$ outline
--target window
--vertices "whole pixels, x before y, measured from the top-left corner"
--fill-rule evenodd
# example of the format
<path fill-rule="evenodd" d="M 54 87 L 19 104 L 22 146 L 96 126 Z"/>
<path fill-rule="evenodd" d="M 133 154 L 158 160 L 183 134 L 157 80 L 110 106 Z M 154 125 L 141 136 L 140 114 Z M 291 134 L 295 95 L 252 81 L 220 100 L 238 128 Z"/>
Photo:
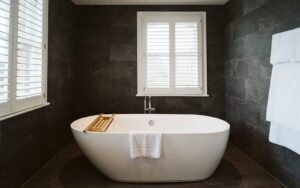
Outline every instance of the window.
<path fill-rule="evenodd" d="M 138 92 L 137 96 L 145 96 L 149 95 L 156 96 L 207 96 L 206 71 L 206 12 L 138 12 Z"/>
<path fill-rule="evenodd" d="M 0 118 L 19 113 L 26 110 L 36 108 L 47 104 L 46 94 L 47 74 L 47 52 L 48 6 L 48 0 L 0 0 Z"/>

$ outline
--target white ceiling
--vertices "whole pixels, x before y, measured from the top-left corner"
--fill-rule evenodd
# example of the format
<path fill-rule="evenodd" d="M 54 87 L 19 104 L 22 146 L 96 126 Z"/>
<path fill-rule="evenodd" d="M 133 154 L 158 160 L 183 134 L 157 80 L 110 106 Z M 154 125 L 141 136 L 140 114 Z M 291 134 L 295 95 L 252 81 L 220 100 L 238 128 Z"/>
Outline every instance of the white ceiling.
<path fill-rule="evenodd" d="M 71 0 L 77 5 L 223 5 L 229 0 Z"/>

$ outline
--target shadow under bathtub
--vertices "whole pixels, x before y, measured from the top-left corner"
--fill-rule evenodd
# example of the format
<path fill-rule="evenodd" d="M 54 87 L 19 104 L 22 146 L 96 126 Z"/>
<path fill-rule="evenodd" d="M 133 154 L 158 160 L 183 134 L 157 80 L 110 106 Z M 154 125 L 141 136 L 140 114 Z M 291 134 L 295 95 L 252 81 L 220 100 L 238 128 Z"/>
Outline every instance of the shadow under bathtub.
<path fill-rule="evenodd" d="M 222 161 L 220 165 L 216 171 L 209 179 L 202 181 L 195 182 L 173 183 L 146 184 L 128 183 L 122 183 L 111 180 L 106 177 L 98 170 L 87 160 L 85 156 L 81 155 L 67 162 L 63 167 L 60 172 L 59 179 L 61 184 L 66 188 L 84 188 L 89 188 L 100 187 L 106 188 L 110 187 L 131 188 L 139 188 L 137 187 L 146 188 L 150 187 L 167 188 L 172 188 L 201 187 L 226 187 L 231 188 L 240 187 L 241 181 L 241 176 L 236 168 L 231 163 L 224 159 Z"/>

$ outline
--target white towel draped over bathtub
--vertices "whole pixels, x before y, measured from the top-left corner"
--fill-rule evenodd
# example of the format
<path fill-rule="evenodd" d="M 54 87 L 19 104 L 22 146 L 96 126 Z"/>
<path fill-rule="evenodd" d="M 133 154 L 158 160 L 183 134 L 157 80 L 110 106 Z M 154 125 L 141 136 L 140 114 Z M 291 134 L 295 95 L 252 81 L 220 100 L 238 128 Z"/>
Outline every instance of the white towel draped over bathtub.
<path fill-rule="evenodd" d="M 271 63 L 273 66 L 269 96 L 267 110 L 267 120 L 271 122 L 269 138 L 270 142 L 284 146 L 300 154 L 300 54 L 300 29 L 296 29 L 294 30 L 274 35 L 272 41 L 272 46 Z"/>
<path fill-rule="evenodd" d="M 162 134 L 158 132 L 138 131 L 134 131 L 130 132 L 130 157 L 133 158 L 152 158 L 156 159 L 160 158 L 161 152 L 161 140 Z"/>

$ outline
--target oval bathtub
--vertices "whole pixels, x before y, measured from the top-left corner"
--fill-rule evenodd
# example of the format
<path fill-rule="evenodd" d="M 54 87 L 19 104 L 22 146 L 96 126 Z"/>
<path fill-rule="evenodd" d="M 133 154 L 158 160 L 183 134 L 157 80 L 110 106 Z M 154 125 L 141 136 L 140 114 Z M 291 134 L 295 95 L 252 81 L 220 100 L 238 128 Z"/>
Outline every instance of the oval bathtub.
<path fill-rule="evenodd" d="M 128 182 L 175 182 L 204 180 L 212 175 L 222 159 L 227 144 L 230 127 L 228 123 L 220 119 L 199 115 L 174 115 L 152 114 L 121 114 L 115 116 L 114 120 L 105 134 L 92 132 L 84 133 L 83 130 L 96 116 L 85 117 L 75 121 L 71 124 L 72 132 L 79 146 L 88 159 L 103 173 L 110 178 L 117 181 Z M 134 159 L 130 159 L 129 136 L 130 131 L 145 131 L 149 130 L 162 132 L 161 158 L 157 159 L 142 158 Z M 154 121 L 149 123 L 150 119 Z"/>

